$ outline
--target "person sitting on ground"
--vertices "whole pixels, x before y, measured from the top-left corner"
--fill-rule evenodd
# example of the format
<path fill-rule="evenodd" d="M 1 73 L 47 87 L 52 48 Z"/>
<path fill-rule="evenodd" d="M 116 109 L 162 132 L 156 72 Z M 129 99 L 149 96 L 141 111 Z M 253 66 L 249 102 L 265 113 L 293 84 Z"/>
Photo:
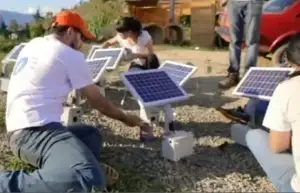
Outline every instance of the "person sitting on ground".
<path fill-rule="evenodd" d="M 134 69 L 140 69 L 144 70 L 149 69 L 157 69 L 160 65 L 159 61 L 155 53 L 154 53 L 152 37 L 150 35 L 146 30 L 142 30 L 142 26 L 140 22 L 136 19 L 132 17 L 122 17 L 117 23 L 116 27 L 117 35 L 111 39 L 105 42 L 102 46 L 102 48 L 107 48 L 117 44 L 118 42 L 120 46 L 126 48 L 126 56 L 127 54 L 126 60 L 132 60 L 130 65 L 129 70 Z"/>
<path fill-rule="evenodd" d="M 234 141 L 249 148 L 275 187 L 278 192 L 300 192 L 300 140 L 300 105 L 299 101 L 300 97 L 300 33 L 292 37 L 287 49 L 287 60 L 296 67 L 295 72 L 286 80 L 280 83 L 275 90 L 271 99 L 262 125 L 270 130 L 268 132 L 262 129 L 253 129 L 248 126 L 237 124 L 232 125 L 231 130 L 231 135 Z"/>
<path fill-rule="evenodd" d="M 30 173 L 22 170 L 18 171 L 0 171 L 0 192 L 90 192 L 94 189 L 103 189 L 106 183 L 103 170 L 100 165 L 100 155 L 102 144 L 101 136 L 98 128 L 86 125 L 65 126 L 61 125 L 61 116 L 63 112 L 63 103 L 70 91 L 76 89 L 86 96 L 91 106 L 107 116 L 120 121 L 131 127 L 139 126 L 146 131 L 152 132 L 152 128 L 137 116 L 125 113 L 101 95 L 98 88 L 93 82 L 91 73 L 85 62 L 84 54 L 78 51 L 84 39 L 96 39 L 95 35 L 89 32 L 82 18 L 76 12 L 64 11 L 57 15 L 51 29 L 51 34 L 46 36 L 33 39 L 24 47 L 19 56 L 13 70 L 8 90 L 6 113 L 6 123 L 8 138 L 12 152 L 22 160 L 37 168 L 34 172 Z"/>

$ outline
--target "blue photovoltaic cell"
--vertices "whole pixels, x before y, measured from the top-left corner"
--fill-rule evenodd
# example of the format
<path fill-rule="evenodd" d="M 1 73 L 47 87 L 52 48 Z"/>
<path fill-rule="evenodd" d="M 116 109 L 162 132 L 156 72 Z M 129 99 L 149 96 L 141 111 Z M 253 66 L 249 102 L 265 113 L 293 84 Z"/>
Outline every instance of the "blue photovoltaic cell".
<path fill-rule="evenodd" d="M 159 69 L 165 70 L 172 79 L 174 81 L 178 84 L 180 84 L 188 75 L 193 69 L 192 67 L 188 67 L 174 64 L 170 63 L 166 63 Z"/>
<path fill-rule="evenodd" d="M 25 44 L 21 44 L 19 45 L 18 45 L 16 49 L 13 49 L 13 53 L 10 55 L 8 59 L 13 60 L 17 60 L 18 57 L 20 53 L 25 46 Z"/>
<path fill-rule="evenodd" d="M 158 101 L 160 100 L 169 99 L 177 97 L 184 96 L 184 94 L 178 87 L 163 70 L 158 72 L 153 72 L 134 74 L 129 74 L 125 75 L 126 78 L 129 82 L 135 89 L 136 91 L 145 103 L 150 102 Z"/>
<path fill-rule="evenodd" d="M 93 79 L 95 79 L 103 68 L 104 68 L 107 61 L 106 59 L 102 60 L 88 61 L 87 60 L 87 64 L 89 65 L 90 71 L 91 69 Z"/>
<path fill-rule="evenodd" d="M 242 83 L 237 90 L 237 92 L 246 94 L 250 95 L 263 96 L 271 97 L 272 96 L 274 91 L 279 83 L 287 78 L 290 72 L 290 71 L 275 70 L 271 70 L 255 69 L 250 72 Z"/>
<path fill-rule="evenodd" d="M 93 55 L 92 59 L 98 59 L 106 57 L 111 57 L 111 61 L 110 59 L 108 66 L 107 64 L 107 67 L 113 67 L 117 61 L 117 60 L 120 55 L 122 50 L 121 49 L 119 50 L 95 50 L 95 54 Z"/>

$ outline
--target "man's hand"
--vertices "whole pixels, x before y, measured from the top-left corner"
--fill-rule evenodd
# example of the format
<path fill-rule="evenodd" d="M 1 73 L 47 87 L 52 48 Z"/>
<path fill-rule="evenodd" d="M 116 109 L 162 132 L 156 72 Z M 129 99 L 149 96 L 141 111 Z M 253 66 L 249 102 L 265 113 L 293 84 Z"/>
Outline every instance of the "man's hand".
<path fill-rule="evenodd" d="M 228 0 L 221 0 L 221 6 L 224 7 L 227 5 Z"/>
<path fill-rule="evenodd" d="M 128 126 L 133 127 L 137 126 L 141 127 L 145 124 L 146 124 L 141 118 L 135 115 L 130 114 L 126 114 L 126 116 L 123 122 Z"/>

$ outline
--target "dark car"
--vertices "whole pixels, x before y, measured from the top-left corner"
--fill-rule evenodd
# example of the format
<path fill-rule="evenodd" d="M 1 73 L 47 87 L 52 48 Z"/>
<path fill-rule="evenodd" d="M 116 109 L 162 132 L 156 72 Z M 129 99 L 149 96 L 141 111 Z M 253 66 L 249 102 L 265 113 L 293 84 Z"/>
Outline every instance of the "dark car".
<path fill-rule="evenodd" d="M 269 56 L 271 53 L 272 64 L 275 66 L 282 65 L 286 64 L 286 56 L 285 52 L 289 39 L 298 32 L 300 31 L 300 0 L 270 0 L 264 4 L 263 9 L 261 28 L 261 35 L 259 51 L 260 55 L 265 56 Z M 227 15 L 226 10 L 219 15 L 219 25 L 215 29 L 217 34 L 223 39 L 228 42 L 230 42 L 229 29 L 230 22 Z"/>

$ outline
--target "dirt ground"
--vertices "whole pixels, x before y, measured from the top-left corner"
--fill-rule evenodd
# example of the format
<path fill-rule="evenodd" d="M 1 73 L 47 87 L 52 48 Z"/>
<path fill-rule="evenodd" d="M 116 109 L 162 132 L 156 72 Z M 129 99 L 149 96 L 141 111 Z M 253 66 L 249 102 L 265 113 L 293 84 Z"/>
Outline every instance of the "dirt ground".
<path fill-rule="evenodd" d="M 230 123 L 214 109 L 219 106 L 234 107 L 246 104 L 247 99 L 231 95 L 232 90 L 221 92 L 217 87 L 218 82 L 224 78 L 228 64 L 228 52 L 204 51 L 171 47 L 157 47 L 159 57 L 162 61 L 169 60 L 180 62 L 191 62 L 199 69 L 184 86 L 185 91 L 194 95 L 188 100 L 175 105 L 176 119 L 176 129 L 192 131 L 195 136 L 195 154 L 176 163 L 163 159 L 160 155 L 160 142 L 152 144 L 141 144 L 139 140 L 139 131 L 134 128 L 129 128 L 118 122 L 102 116 L 95 111 L 87 112 L 83 118 L 83 122 L 97 126 L 101 129 L 104 142 L 103 162 L 113 166 L 120 173 L 120 178 L 117 184 L 113 187 L 113 191 L 124 192 L 217 192 L 273 192 L 274 190 L 261 168 L 252 154 L 246 149 L 237 145 L 231 140 L 229 131 Z M 121 66 L 118 71 L 108 74 L 112 84 L 106 89 L 106 97 L 116 104 L 120 104 L 123 94 L 124 87 L 118 74 L 127 70 L 128 66 Z M 2 157 L 9 162 L 12 157 L 3 138 L 0 144 L 0 169 Z M 133 113 L 140 113 L 135 100 L 128 99 L 122 108 Z M 155 129 L 155 134 L 159 136 L 162 132 L 161 126 Z M 230 143 L 225 149 L 218 148 L 225 143 Z"/>

